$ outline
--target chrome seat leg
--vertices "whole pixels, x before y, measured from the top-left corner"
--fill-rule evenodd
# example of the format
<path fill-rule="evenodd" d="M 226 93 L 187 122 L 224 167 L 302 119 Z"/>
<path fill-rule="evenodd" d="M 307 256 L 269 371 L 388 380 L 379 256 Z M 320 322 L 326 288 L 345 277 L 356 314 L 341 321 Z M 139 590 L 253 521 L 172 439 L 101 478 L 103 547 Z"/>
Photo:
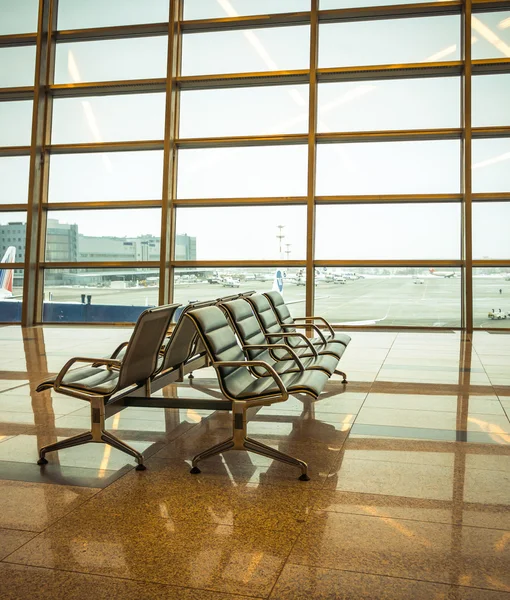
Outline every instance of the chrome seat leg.
<path fill-rule="evenodd" d="M 51 452 L 84 444 L 89 442 L 93 440 L 93 435 L 91 431 L 79 434 L 66 439 L 40 448 L 39 453 L 39 459 L 36 464 L 42 465 L 47 464 L 49 460 L 45 459 L 45 453 Z"/>
<path fill-rule="evenodd" d="M 269 458 L 300 468 L 301 472 L 300 480 L 307 481 L 310 479 L 307 473 L 308 467 L 306 462 L 291 456 L 255 440 L 251 438 L 246 438 L 244 445 L 245 448 L 250 451 Z"/>

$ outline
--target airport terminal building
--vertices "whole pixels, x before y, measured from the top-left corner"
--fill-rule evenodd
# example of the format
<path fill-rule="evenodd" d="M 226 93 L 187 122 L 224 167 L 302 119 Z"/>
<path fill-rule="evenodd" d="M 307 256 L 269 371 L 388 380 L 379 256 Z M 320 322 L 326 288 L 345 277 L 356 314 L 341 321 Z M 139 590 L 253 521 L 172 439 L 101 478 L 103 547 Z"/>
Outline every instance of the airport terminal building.
<path fill-rule="evenodd" d="M 0 598 L 182 598 L 186 600 L 440 598 L 451 600 L 510 600 L 510 0 L 1 0 L 0 13 Z"/>

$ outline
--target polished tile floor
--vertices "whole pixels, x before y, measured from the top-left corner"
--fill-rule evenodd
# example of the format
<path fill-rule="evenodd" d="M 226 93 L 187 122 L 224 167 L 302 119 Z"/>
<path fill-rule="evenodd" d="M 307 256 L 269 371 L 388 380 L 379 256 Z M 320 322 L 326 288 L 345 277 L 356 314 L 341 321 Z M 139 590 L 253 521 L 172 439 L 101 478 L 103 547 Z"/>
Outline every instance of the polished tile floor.
<path fill-rule="evenodd" d="M 35 393 L 36 385 L 72 356 L 104 356 L 130 333 L 125 328 L 22 328 L 0 326 L 0 599 L 143 599 L 226 600 L 269 597 L 273 600 L 357 599 L 510 600 L 510 335 L 478 332 L 470 342 L 457 333 L 355 332 L 341 363 L 351 382 L 346 386 L 333 377 L 319 401 L 312 403 L 301 397 L 255 411 L 250 416 L 249 435 L 309 462 L 310 482 L 300 482 L 296 469 L 251 453 L 233 452 L 203 462 L 201 475 L 188 474 L 191 456 L 230 435 L 230 414 L 200 410 L 128 408 L 108 420 L 109 429 L 144 453 L 148 470 L 139 473 L 127 455 L 99 444 L 90 444 L 49 455 L 50 463 L 42 469 L 36 465 L 38 447 L 89 429 L 89 409 L 86 403 L 49 392 Z M 216 398 L 219 394 L 213 370 L 197 370 L 195 381 L 166 387 L 161 393 L 168 397 Z"/>

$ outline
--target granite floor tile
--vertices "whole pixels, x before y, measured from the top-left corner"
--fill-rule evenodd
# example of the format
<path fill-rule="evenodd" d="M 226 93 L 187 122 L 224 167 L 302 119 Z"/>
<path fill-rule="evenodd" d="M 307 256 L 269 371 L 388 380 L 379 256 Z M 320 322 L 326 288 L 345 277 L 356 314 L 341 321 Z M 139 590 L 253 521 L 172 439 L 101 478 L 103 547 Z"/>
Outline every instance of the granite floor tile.
<path fill-rule="evenodd" d="M 38 533 L 5 529 L 0 529 L 0 560 L 3 560 L 16 550 L 35 537 Z"/>
<path fill-rule="evenodd" d="M 58 600 L 62 599 L 71 600 L 144 600 L 248 600 L 247 597 L 237 595 L 233 596 L 226 594 L 159 584 L 153 584 L 109 577 L 96 576 L 51 569 L 32 567 L 3 563 L 0 566 L 0 577 L 2 581 L 2 600 Z M 251 596 L 249 600 L 261 600 Z"/>
<path fill-rule="evenodd" d="M 175 522 L 168 518 L 157 517 L 133 511 L 116 515 L 88 511 L 83 506 L 49 528 L 7 558 L 6 562 L 67 570 L 83 573 L 101 575 L 215 591 L 257 596 L 268 596 L 286 559 L 298 532 L 294 529 L 277 531 L 219 525 Z"/>
<path fill-rule="evenodd" d="M 100 489 L 31 483 L 18 481 L 0 481 L 0 528 L 41 532 L 51 524 L 93 496 Z"/>
<path fill-rule="evenodd" d="M 392 577 L 387 577 L 337 570 L 311 567 L 292 564 L 287 564 L 270 596 L 270 600 L 421 600 L 510 600 L 508 593 L 416 581 Z"/>
<path fill-rule="evenodd" d="M 318 512 L 312 514 L 293 548 L 288 562 L 323 568 L 340 568 L 345 570 L 427 581 L 506 591 L 510 591 L 510 574 L 508 567 L 510 556 L 509 532 L 471 527 L 421 522 L 385 517 L 353 515 L 328 512 Z"/>

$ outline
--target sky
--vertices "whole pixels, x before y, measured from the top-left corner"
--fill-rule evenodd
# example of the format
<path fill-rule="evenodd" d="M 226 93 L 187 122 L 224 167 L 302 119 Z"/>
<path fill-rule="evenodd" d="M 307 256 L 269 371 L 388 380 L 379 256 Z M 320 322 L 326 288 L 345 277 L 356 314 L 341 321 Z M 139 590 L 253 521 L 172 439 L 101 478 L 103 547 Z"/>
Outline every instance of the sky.
<path fill-rule="evenodd" d="M 434 258 L 459 258 L 460 211 L 458 205 L 317 206 L 317 259 Z M 318 146 L 316 194 L 329 195 L 460 193 L 460 142 L 436 141 L 324 144 Z M 460 127 L 460 77 L 323 84 L 319 86 L 318 132 L 333 132 Z M 247 198 L 253 196 L 307 196 L 307 147 L 303 145 L 179 150 L 178 198 Z M 319 67 L 456 60 L 460 51 L 460 16 L 322 24 L 319 33 Z M 308 87 L 299 85 L 183 92 L 181 100 L 181 138 L 217 136 L 306 133 L 308 128 Z M 279 259 L 278 225 L 283 224 L 289 259 L 305 259 L 306 227 L 304 207 L 274 207 L 178 209 L 177 232 L 197 236 L 198 259 L 231 259 L 234 246 L 236 259 Z M 163 151 L 53 155 L 50 170 L 50 200 L 58 210 L 58 202 L 162 198 Z M 185 35 L 183 46 L 183 75 L 308 68 L 309 30 L 307 26 Z M 58 99 L 54 103 L 52 144 L 162 139 L 164 123 L 164 93 Z M 167 43 L 164 37 L 58 44 L 55 79 L 56 83 L 165 77 Z M 169 0 L 131 0 L 89 1 L 60 0 L 59 29 L 165 21 Z M 80 233 L 91 235 L 159 235 L 160 219 L 158 210 L 52 213 L 49 217 L 79 224 Z M 473 192 L 510 192 L 510 138 L 473 141 Z M 474 206 L 474 257 L 510 258 L 509 224 L 510 202 Z M 473 78 L 473 126 L 510 126 L 510 75 L 493 75 Z M 186 19 L 246 15 L 270 10 L 276 12 L 308 10 L 308 0 L 186 0 Z M 510 57 L 510 11 L 475 15 L 473 23 L 472 58 Z M 32 101 L 0 103 L 0 146 L 29 145 Z M 33 85 L 33 47 L 0 48 L 0 86 Z M 27 202 L 28 157 L 0 158 L 0 203 Z M 0 34 L 33 31 L 36 23 L 36 0 L 0 0 Z M 358 1 L 321 0 L 321 9 L 360 6 Z M 0 222 L 10 218 L 3 213 Z"/>

